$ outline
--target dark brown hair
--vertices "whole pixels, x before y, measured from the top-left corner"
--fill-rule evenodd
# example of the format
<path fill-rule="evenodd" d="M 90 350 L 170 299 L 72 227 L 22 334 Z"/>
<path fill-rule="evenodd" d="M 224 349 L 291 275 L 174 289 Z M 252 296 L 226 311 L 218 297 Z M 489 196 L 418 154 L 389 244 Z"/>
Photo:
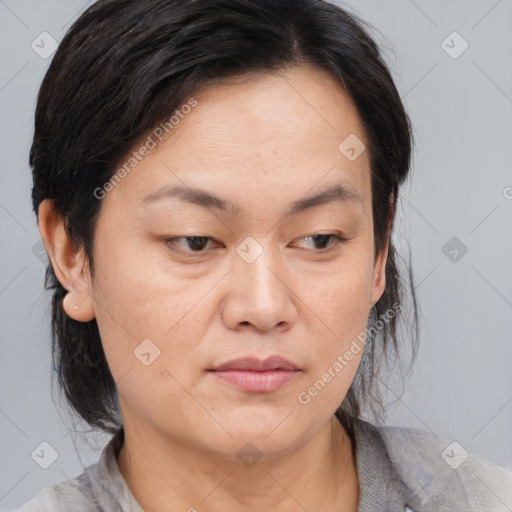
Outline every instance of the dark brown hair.
<path fill-rule="evenodd" d="M 333 4 L 318 0 L 102 0 L 87 9 L 72 26 L 60 44 L 43 81 L 38 97 L 30 162 L 33 173 L 32 202 L 36 215 L 41 201 L 50 198 L 76 248 L 83 248 L 92 276 L 95 272 L 92 254 L 95 226 L 102 202 L 93 192 L 113 176 L 116 166 L 144 134 L 164 121 L 200 87 L 246 72 L 276 72 L 287 67 L 308 64 L 331 73 L 347 91 L 358 111 L 366 132 L 371 165 L 372 207 L 376 256 L 389 244 L 386 272 L 386 290 L 376 305 L 369 327 L 405 296 L 405 283 L 399 274 L 397 254 L 390 237 L 399 189 L 409 172 L 413 132 L 394 82 L 377 45 L 369 34 L 369 26 L 355 15 Z M 66 293 L 49 263 L 46 271 L 45 288 L 52 291 L 52 335 L 53 371 L 69 404 L 90 426 L 109 432 L 116 432 L 121 426 L 116 387 L 104 354 L 96 320 L 82 323 L 69 318 L 63 310 L 62 301 Z M 348 425 L 360 415 L 362 406 L 368 406 L 373 412 L 379 396 L 375 382 L 382 356 L 399 352 L 397 329 L 398 313 L 368 339 L 358 374 L 336 414 Z M 417 336 L 417 310 L 411 276 L 412 322 Z M 405 339 L 415 351 L 416 336 Z"/>

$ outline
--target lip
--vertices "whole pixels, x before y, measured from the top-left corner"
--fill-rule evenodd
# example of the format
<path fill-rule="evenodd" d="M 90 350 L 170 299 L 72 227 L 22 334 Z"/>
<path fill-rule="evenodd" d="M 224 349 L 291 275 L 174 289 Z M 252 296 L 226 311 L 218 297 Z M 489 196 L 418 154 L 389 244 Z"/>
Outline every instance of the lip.
<path fill-rule="evenodd" d="M 232 384 L 245 391 L 258 392 L 268 392 L 275 391 L 288 382 L 301 371 L 296 364 L 280 356 L 272 356 L 263 360 L 253 357 L 242 358 L 233 360 L 216 367 L 210 371 L 215 377 Z"/>
<path fill-rule="evenodd" d="M 278 355 L 274 355 L 262 360 L 261 360 L 256 357 L 246 357 L 232 360 L 213 368 L 213 371 L 226 371 L 231 370 L 254 371 L 258 371 L 260 372 L 272 370 L 299 370 L 298 366 L 286 359 Z"/>

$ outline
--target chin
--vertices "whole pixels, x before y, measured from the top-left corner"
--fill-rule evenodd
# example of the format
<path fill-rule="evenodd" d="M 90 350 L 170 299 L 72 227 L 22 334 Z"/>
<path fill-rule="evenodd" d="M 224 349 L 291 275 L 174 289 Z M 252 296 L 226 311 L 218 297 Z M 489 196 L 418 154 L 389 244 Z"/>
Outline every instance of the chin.
<path fill-rule="evenodd" d="M 248 431 L 240 430 L 232 433 L 233 437 L 223 436 L 222 439 L 216 439 L 212 444 L 212 437 L 208 438 L 204 447 L 216 453 L 216 456 L 227 460 L 243 462 L 247 467 L 251 467 L 259 460 L 268 461 L 277 460 L 284 456 L 297 450 L 302 444 L 300 435 L 284 431 L 279 433 L 275 432 L 269 434 L 258 430 Z"/>

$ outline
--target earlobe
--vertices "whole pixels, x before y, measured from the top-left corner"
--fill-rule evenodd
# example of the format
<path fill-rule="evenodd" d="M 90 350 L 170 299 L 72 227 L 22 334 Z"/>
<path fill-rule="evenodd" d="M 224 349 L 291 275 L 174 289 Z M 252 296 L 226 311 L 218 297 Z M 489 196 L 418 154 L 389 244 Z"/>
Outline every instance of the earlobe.
<path fill-rule="evenodd" d="M 87 297 L 80 296 L 72 292 L 68 292 L 64 297 L 62 306 L 68 316 L 76 321 L 85 322 L 92 320 L 95 316 L 91 295 L 87 294 Z"/>
<path fill-rule="evenodd" d="M 82 322 L 91 321 L 95 316 L 92 295 L 90 274 L 86 269 L 84 251 L 76 249 L 65 228 L 64 222 L 55 211 L 52 200 L 46 199 L 40 203 L 38 210 L 38 226 L 40 235 L 57 279 L 68 292 L 64 298 L 63 303 L 64 310 L 69 317 Z"/>

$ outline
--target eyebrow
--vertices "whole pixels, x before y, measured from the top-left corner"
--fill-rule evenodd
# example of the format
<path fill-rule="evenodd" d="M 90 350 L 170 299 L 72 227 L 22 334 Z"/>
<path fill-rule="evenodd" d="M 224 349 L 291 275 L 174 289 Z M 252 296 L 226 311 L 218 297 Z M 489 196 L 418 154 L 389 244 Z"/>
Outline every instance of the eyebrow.
<path fill-rule="evenodd" d="M 164 199 L 176 199 L 203 207 L 209 209 L 213 209 L 233 215 L 239 214 L 241 210 L 240 206 L 224 198 L 219 197 L 207 191 L 201 189 L 182 186 L 165 186 L 160 189 L 147 195 L 142 199 L 141 204 L 146 205 Z M 359 204 L 363 204 L 362 196 L 351 185 L 344 183 L 336 183 L 312 195 L 309 195 L 291 203 L 283 216 L 292 216 L 318 206 L 334 202 Z"/>

